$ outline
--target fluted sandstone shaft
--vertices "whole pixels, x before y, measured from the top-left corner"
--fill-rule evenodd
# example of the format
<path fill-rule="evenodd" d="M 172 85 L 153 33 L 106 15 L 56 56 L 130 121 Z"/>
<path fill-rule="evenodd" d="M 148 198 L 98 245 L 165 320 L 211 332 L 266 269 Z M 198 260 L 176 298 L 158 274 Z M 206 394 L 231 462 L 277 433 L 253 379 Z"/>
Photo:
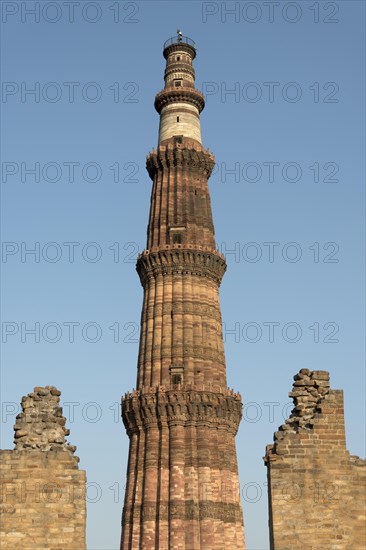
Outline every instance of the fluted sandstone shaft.
<path fill-rule="evenodd" d="M 240 396 L 227 388 L 221 313 L 219 299 L 219 287 L 226 268 L 225 258 L 216 250 L 208 182 L 214 166 L 214 156 L 202 147 L 199 115 L 204 106 L 204 97 L 194 87 L 194 71 L 192 63 L 197 51 L 190 39 L 178 37 L 165 43 L 164 56 L 167 60 L 164 90 L 156 95 L 155 106 L 160 115 L 159 141 L 158 148 L 147 156 L 147 169 L 153 183 L 147 235 L 147 248 L 138 258 L 137 269 L 144 291 L 136 389 L 122 400 L 122 416 L 130 441 L 130 449 L 122 527 L 121 549 L 126 550 L 213 550 L 244 549 L 244 535 L 235 446 L 235 437 L 240 422 L 242 405 Z"/>

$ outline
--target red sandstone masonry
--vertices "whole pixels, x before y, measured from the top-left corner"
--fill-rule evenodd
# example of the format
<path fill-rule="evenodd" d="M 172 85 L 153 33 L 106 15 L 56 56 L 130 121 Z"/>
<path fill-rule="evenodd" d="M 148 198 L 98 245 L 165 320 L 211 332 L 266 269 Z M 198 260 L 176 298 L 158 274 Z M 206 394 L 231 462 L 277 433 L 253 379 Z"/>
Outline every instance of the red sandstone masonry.
<path fill-rule="evenodd" d="M 196 53 L 194 47 L 179 40 L 163 49 L 167 60 L 164 91 L 157 94 L 155 106 L 160 115 L 159 146 L 147 158 L 147 169 L 153 182 L 146 249 L 138 258 L 137 269 L 144 292 L 136 390 L 125 396 L 122 402 L 122 416 L 130 442 L 130 448 L 122 526 L 121 550 L 244 550 L 244 530 L 236 458 L 235 439 L 242 413 L 241 397 L 227 388 L 219 289 L 226 267 L 225 257 L 216 249 L 208 181 L 214 166 L 214 156 L 201 145 L 199 113 L 204 108 L 204 97 L 194 87 L 194 72 L 192 61 Z"/>
<path fill-rule="evenodd" d="M 329 389 L 329 372 L 303 369 L 294 378 L 294 387 L 288 396 L 293 397 L 295 406 L 290 416 L 274 435 L 274 444 L 267 446 L 265 460 L 268 475 L 270 530 L 270 550 L 363 550 L 366 546 L 366 461 L 350 455 L 346 449 L 342 391 Z"/>

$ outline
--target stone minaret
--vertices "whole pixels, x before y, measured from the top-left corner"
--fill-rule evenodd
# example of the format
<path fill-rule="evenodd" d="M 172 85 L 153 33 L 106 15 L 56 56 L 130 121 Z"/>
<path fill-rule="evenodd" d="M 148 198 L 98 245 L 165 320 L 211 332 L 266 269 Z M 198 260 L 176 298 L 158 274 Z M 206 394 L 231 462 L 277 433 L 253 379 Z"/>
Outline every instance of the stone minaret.
<path fill-rule="evenodd" d="M 192 62 L 196 55 L 194 42 L 178 33 L 177 37 L 166 41 L 163 53 L 166 60 L 165 87 L 155 97 L 155 107 L 160 116 L 158 148 L 147 156 L 147 170 L 153 182 L 147 236 L 147 248 L 138 258 L 137 269 L 144 291 L 136 389 L 122 399 L 122 416 L 130 442 L 127 481 L 123 513 L 121 549 L 126 550 L 244 550 L 244 534 L 235 445 L 235 438 L 241 417 L 242 404 L 240 395 L 227 388 L 221 314 L 218 289 L 226 268 L 225 258 L 216 250 L 208 181 L 214 166 L 214 156 L 201 145 L 200 114 L 205 104 L 203 95 L 194 88 L 195 74 Z"/>

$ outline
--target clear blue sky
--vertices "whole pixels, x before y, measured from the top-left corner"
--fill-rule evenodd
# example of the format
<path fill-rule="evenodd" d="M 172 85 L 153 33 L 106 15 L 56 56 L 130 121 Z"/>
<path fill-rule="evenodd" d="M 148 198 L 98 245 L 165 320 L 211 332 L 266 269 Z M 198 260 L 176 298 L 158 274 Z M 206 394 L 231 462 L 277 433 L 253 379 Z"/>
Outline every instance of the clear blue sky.
<path fill-rule="evenodd" d="M 364 2 L 265 2 L 81 2 L 72 7 L 62 2 L 2 2 L 2 138 L 2 245 L 2 398 L 8 415 L 2 416 L 3 447 L 12 448 L 14 405 L 36 385 L 55 385 L 60 388 L 71 436 L 88 478 L 88 549 L 93 550 L 118 549 L 128 442 L 117 408 L 122 394 L 135 386 L 142 290 L 134 266 L 137 250 L 144 249 L 151 185 L 145 167 L 145 155 L 157 144 L 158 116 L 153 107 L 154 96 L 163 86 L 162 43 L 180 28 L 197 43 L 196 84 L 208 97 L 202 120 L 203 144 L 215 153 L 218 167 L 210 182 L 217 243 L 223 252 L 231 250 L 221 292 L 229 386 L 241 391 L 245 404 L 237 445 L 248 550 L 268 550 L 266 471 L 261 457 L 286 412 L 293 375 L 301 368 L 330 370 L 332 387 L 345 389 L 347 446 L 352 454 L 364 455 L 364 151 Z M 39 5 L 39 15 L 26 14 Z M 35 335 L 25 332 L 33 327 L 40 333 Z M 26 254 L 33 247 L 37 255 Z"/>

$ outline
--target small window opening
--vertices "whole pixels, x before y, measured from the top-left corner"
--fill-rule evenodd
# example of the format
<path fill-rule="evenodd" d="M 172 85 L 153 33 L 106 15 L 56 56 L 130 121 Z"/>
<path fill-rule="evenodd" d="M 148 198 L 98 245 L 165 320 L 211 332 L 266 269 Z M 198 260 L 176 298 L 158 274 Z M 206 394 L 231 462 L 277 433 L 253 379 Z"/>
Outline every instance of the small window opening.
<path fill-rule="evenodd" d="M 177 116 L 177 121 L 179 124 L 179 116 Z"/>
<path fill-rule="evenodd" d="M 176 60 L 179 61 L 180 61 L 180 56 L 177 56 Z"/>
<path fill-rule="evenodd" d="M 195 188 L 195 193 L 193 194 L 197 195 L 197 190 Z"/>
<path fill-rule="evenodd" d="M 184 226 L 175 226 L 171 227 L 170 225 L 169 229 L 169 233 L 170 243 L 179 245 L 183 244 L 186 227 Z"/>
<path fill-rule="evenodd" d="M 171 384 L 174 385 L 183 384 L 184 380 L 184 365 L 171 365 L 170 368 Z"/>
<path fill-rule="evenodd" d="M 177 87 L 181 87 L 182 85 L 182 80 L 174 80 L 174 86 Z"/>
<path fill-rule="evenodd" d="M 179 374 L 173 374 L 172 377 L 172 383 L 173 385 L 177 385 L 182 383 L 182 376 Z"/>

